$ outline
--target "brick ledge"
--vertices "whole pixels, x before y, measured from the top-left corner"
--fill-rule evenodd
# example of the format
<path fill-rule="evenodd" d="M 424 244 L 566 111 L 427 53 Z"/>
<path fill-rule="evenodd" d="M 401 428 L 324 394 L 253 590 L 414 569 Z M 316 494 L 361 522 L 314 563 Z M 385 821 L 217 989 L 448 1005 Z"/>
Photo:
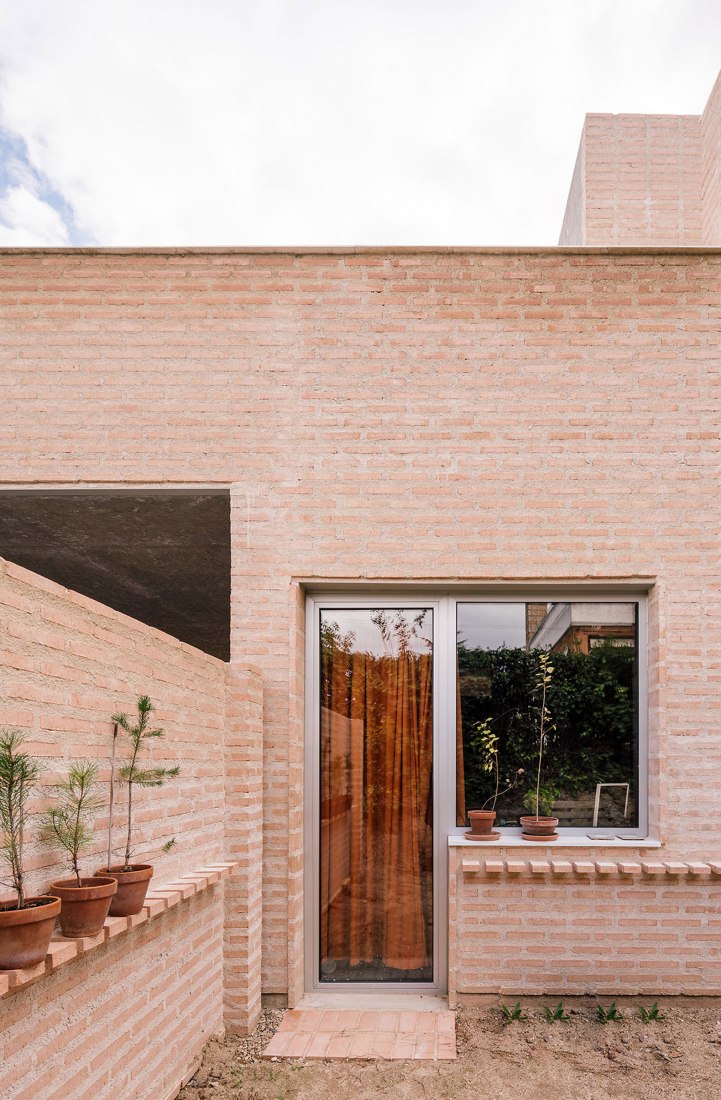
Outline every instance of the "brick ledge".
<path fill-rule="evenodd" d="M 529 873 L 533 875 L 576 875 L 610 877 L 619 875 L 656 877 L 665 876 L 689 876 L 700 877 L 721 876 L 721 861 L 699 862 L 661 861 L 657 862 L 630 859 L 624 860 L 604 860 L 540 859 L 536 860 L 506 859 L 472 859 L 464 856 L 458 861 L 463 874 L 509 875 L 513 876 Z"/>
<path fill-rule="evenodd" d="M 148 892 L 143 909 L 139 914 L 128 917 L 108 917 L 101 932 L 96 937 L 66 938 L 54 931 L 46 959 L 35 967 L 18 970 L 0 970 L 0 998 L 11 995 L 54 972 L 60 967 L 99 948 L 115 936 L 156 918 L 179 903 L 212 887 L 222 879 L 229 877 L 233 869 L 239 865 L 235 862 L 216 862 L 200 868 L 172 882 L 161 884 Z"/>
<path fill-rule="evenodd" d="M 557 850 L 574 848 L 589 851 L 634 851 L 644 849 L 659 849 L 663 847 L 662 841 L 652 837 L 634 837 L 627 839 L 621 839 L 617 836 L 566 835 L 562 830 L 557 841 L 536 842 L 523 839 L 519 830 L 514 833 L 504 832 L 498 840 L 487 842 L 475 842 L 467 839 L 464 834 L 448 834 L 448 848 L 458 848 L 476 852 L 485 852 L 516 848 L 522 848 L 527 852 L 533 850 L 537 852 L 547 849 Z"/>

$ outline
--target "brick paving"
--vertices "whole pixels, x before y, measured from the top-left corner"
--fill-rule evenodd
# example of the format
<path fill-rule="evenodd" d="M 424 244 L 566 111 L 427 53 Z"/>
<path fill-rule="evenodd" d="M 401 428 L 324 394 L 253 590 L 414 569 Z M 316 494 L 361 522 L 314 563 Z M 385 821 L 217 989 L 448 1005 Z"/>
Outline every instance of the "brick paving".
<path fill-rule="evenodd" d="M 456 1058 L 455 1013 L 450 1011 L 379 1011 L 312 1009 L 300 1009 L 287 1012 L 280 1026 L 263 1053 L 264 1058 L 344 1059 L 417 1059 L 436 1060 Z"/>

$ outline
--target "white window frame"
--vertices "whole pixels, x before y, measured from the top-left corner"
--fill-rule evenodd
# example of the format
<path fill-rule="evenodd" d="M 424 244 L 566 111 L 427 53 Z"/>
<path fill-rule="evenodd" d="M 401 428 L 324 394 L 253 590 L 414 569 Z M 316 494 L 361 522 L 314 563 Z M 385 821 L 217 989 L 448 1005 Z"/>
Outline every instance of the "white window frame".
<path fill-rule="evenodd" d="M 594 582 L 587 585 L 460 583 L 456 585 L 400 582 L 336 583 L 304 582 L 306 591 L 304 863 L 305 992 L 337 996 L 370 993 L 444 994 L 447 990 L 448 874 L 448 840 L 463 835 L 467 828 L 456 824 L 456 620 L 458 603 L 509 602 L 632 602 L 637 605 L 638 703 L 638 827 L 626 829 L 559 827 L 559 840 L 572 839 L 582 844 L 585 837 L 591 847 L 608 838 L 621 836 L 642 840 L 648 836 L 648 783 L 649 761 L 648 728 L 648 585 Z M 319 982 L 320 726 L 320 611 L 347 608 L 411 608 L 432 607 L 434 619 L 434 758 L 433 762 L 434 828 L 434 970 L 432 983 L 337 983 Z M 520 842 L 520 828 L 502 827 L 499 844 Z"/>
<path fill-rule="evenodd" d="M 586 838 L 591 842 L 609 838 L 645 839 L 648 835 L 648 623 L 647 597 L 645 593 L 631 592 L 621 589 L 611 594 L 597 594 L 589 591 L 559 590 L 555 588 L 546 592 L 542 590 L 520 590 L 506 597 L 496 593 L 491 594 L 455 596 L 453 614 L 455 623 L 458 603 L 506 603 L 542 602 L 635 603 L 637 610 L 638 735 L 638 826 L 626 828 L 596 826 L 580 827 L 558 826 L 559 838 Z M 497 827 L 502 838 L 521 838 L 521 827 Z M 456 826 L 454 810 L 453 822 L 449 824 L 449 835 L 463 835 L 468 826 Z M 453 686 L 455 690 L 456 667 L 453 668 Z"/>

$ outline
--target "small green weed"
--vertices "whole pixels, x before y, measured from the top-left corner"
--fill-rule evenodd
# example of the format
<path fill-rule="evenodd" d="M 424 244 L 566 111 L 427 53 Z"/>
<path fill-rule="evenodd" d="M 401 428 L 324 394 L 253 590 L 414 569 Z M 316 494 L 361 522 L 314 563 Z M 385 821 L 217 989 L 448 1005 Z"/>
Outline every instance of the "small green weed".
<path fill-rule="evenodd" d="M 600 1023 L 605 1024 L 612 1021 L 615 1022 L 623 1020 L 623 1016 L 618 1009 L 614 1000 L 608 1008 L 604 1008 L 601 1004 L 597 1004 L 596 1009 L 597 1018 Z"/>
<path fill-rule="evenodd" d="M 526 1020 L 527 1016 L 523 1013 L 520 1001 L 517 1001 L 512 1008 L 501 1004 L 500 1009 L 502 1020 L 507 1023 Z"/>
<path fill-rule="evenodd" d="M 557 1021 L 566 1021 L 570 1020 L 570 1015 L 565 1012 L 563 1002 L 559 1001 L 555 1008 L 544 1006 L 543 1009 L 546 1019 L 550 1023 Z"/>
<path fill-rule="evenodd" d="M 665 1015 L 661 1011 L 657 1002 L 654 1002 L 649 1009 L 642 1006 L 639 1010 L 639 1015 L 643 1022 L 646 1023 L 658 1021 L 662 1021 L 666 1019 Z"/>

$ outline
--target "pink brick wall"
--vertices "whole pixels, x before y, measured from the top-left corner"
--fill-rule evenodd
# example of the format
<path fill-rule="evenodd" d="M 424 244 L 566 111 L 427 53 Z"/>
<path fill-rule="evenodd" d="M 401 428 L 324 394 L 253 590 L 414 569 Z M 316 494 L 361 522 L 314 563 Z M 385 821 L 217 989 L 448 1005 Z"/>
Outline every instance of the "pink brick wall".
<path fill-rule="evenodd" d="M 259 1016 L 261 1003 L 262 851 L 263 723 L 262 679 L 257 668 L 229 665 L 226 678 L 225 774 L 225 802 L 226 856 L 238 864 L 237 873 L 231 877 L 226 888 L 224 982 L 226 1027 L 230 1030 L 244 1034 L 252 1031 Z"/>
<path fill-rule="evenodd" d="M 701 116 L 587 114 L 559 241 L 560 245 L 716 246 L 721 244 L 721 74 Z"/>
<path fill-rule="evenodd" d="M 452 997 L 481 993 L 528 994 L 672 994 L 721 995 L 721 879 L 707 868 L 704 874 L 655 874 L 637 873 L 580 874 L 570 870 L 566 873 L 463 874 L 461 870 L 453 872 L 457 911 L 451 934 L 457 966 Z M 639 859 L 629 852 L 625 859 Z"/>
<path fill-rule="evenodd" d="M 156 876 L 168 880 L 183 871 L 224 857 L 224 791 L 223 734 L 225 715 L 225 664 L 189 646 L 21 568 L 0 560 L 0 608 L 2 612 L 2 651 L 0 655 L 0 726 L 18 727 L 25 733 L 28 750 L 37 756 L 43 766 L 42 787 L 35 805 L 45 805 L 49 788 L 76 758 L 87 757 L 100 764 L 100 780 L 108 782 L 111 741 L 110 714 L 119 709 L 132 715 L 138 695 L 149 694 L 156 708 L 157 724 L 165 728 L 166 738 L 155 742 L 146 759 L 161 766 L 180 763 L 181 775 L 162 788 L 139 791 L 135 798 L 135 859 L 146 858 L 156 865 Z M 68 877 L 68 869 L 58 851 L 33 842 L 28 849 L 31 888 L 40 890 L 54 879 Z M 90 873 L 102 863 L 107 844 L 104 815 L 99 815 L 92 849 L 84 861 Z M 123 800 L 118 794 L 115 843 L 118 854 L 123 852 Z M 176 847 L 166 856 L 161 853 L 162 843 L 176 836 Z M 125 754 L 119 733 L 118 760 Z"/>
<path fill-rule="evenodd" d="M 721 241 L 721 73 L 715 84 L 701 118 L 702 149 L 701 154 L 702 233 L 702 243 L 706 245 L 718 245 Z"/>
<path fill-rule="evenodd" d="M 681 116 L 588 114 L 585 121 L 581 148 L 559 243 L 594 245 L 689 245 L 718 242 L 721 236 L 702 241 L 702 144 L 701 121 L 698 116 Z"/>
<path fill-rule="evenodd" d="M 222 1031 L 222 992 L 223 886 L 218 886 L 109 943 L 105 948 L 71 964 L 0 1003 L 0 1094 L 4 1100 L 116 1100 L 172 1100 L 185 1074 L 193 1067 L 206 1040 Z"/>
<path fill-rule="evenodd" d="M 252 661 L 262 671 L 264 716 L 263 989 L 297 992 L 302 924 L 302 655 L 302 595 L 298 578 L 461 579 L 474 580 L 655 578 L 651 615 L 652 812 L 665 840 L 664 858 L 709 858 L 716 850 L 715 811 L 721 762 L 718 727 L 721 642 L 718 534 L 721 506 L 716 492 L 721 446 L 717 412 L 721 372 L 721 258 L 718 254 L 618 252 L 609 254 L 491 249 L 286 252 L 203 251 L 10 253 L 0 256 L 0 300 L 6 321 L 0 397 L 13 433 L 0 442 L 0 480 L 13 484 L 92 482 L 218 482 L 232 485 L 232 661 Z"/>
<path fill-rule="evenodd" d="M 260 1006 L 260 791 L 262 780 L 262 693 L 256 669 L 227 664 L 0 558 L 0 727 L 18 727 L 43 767 L 42 784 L 31 809 L 45 806 L 50 788 L 72 759 L 86 756 L 99 762 L 101 781 L 108 782 L 111 737 L 110 714 L 120 708 L 131 713 L 138 695 L 148 693 L 156 706 L 157 723 L 166 729 L 166 739 L 155 742 L 147 762 L 181 765 L 181 775 L 160 790 L 139 791 L 135 800 L 137 829 L 135 857 L 155 863 L 153 887 L 228 856 L 240 864 L 227 883 L 110 942 L 107 946 L 3 1000 L 0 1012 L 0 1095 L 85 1098 L 171 1096 L 206 1040 L 226 1027 L 244 1033 L 255 1024 Z M 37 843 L 33 836 L 26 848 L 30 890 L 39 892 L 70 873 L 58 854 Z M 89 874 L 104 861 L 106 841 L 105 814 L 99 814 L 94 845 L 83 863 Z M 122 847 L 123 801 L 119 797 L 117 840 Z M 174 835 L 178 839 L 171 853 L 163 856 L 160 845 Z"/>
<path fill-rule="evenodd" d="M 585 126 L 580 141 L 569 190 L 565 212 L 558 243 L 562 246 L 576 246 L 586 244 L 586 191 Z"/>

